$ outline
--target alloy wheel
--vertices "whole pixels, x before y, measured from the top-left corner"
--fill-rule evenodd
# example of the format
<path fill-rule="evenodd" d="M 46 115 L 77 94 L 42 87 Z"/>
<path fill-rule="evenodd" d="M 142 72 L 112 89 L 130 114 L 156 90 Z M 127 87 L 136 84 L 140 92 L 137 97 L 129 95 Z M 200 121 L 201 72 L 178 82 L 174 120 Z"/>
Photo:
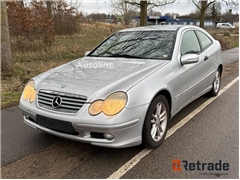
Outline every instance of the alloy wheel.
<path fill-rule="evenodd" d="M 156 142 L 160 141 L 162 138 L 166 130 L 167 124 L 167 114 L 166 105 L 165 107 L 164 103 L 161 102 L 157 104 L 154 111 L 152 115 L 151 124 L 151 133 L 152 139 Z"/>

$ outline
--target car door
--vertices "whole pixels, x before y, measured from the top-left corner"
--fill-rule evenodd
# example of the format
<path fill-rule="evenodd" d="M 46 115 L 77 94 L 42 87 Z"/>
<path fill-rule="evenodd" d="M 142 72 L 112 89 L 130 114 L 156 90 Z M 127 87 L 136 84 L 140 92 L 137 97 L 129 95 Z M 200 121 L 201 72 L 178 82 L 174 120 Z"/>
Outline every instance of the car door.
<path fill-rule="evenodd" d="M 204 59 L 203 67 L 204 75 L 203 84 L 204 82 L 204 88 L 206 89 L 210 87 L 213 81 L 214 75 L 215 75 L 216 67 L 215 60 L 216 56 L 215 56 L 217 49 L 213 48 L 212 45 L 213 43 L 211 39 L 204 33 L 200 31 L 195 31 L 201 45 L 202 52 L 199 55 L 199 57 Z"/>
<path fill-rule="evenodd" d="M 179 78 L 181 82 L 179 88 L 179 94 L 175 97 L 181 105 L 180 104 L 180 108 L 184 106 L 194 99 L 197 96 L 203 92 L 205 87 L 204 88 L 203 81 L 204 77 L 206 76 L 205 73 L 204 66 L 205 68 L 204 62 L 205 64 L 204 58 L 201 54 L 202 49 L 196 34 L 193 30 L 187 30 L 182 33 L 181 43 L 179 52 L 181 57 L 187 54 L 198 54 L 199 56 L 199 61 L 196 63 L 183 65 L 179 65 Z"/>

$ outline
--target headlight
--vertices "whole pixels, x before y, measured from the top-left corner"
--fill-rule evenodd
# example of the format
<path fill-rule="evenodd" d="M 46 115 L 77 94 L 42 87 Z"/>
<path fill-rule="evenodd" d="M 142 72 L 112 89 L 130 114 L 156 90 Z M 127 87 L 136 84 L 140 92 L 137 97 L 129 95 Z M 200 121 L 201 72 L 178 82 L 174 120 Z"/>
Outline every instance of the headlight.
<path fill-rule="evenodd" d="M 102 112 L 106 115 L 110 116 L 115 115 L 121 111 L 125 106 L 127 102 L 127 97 L 126 93 L 122 92 L 116 92 L 107 97 L 104 101 L 100 100 L 98 100 L 94 102 L 90 105 L 89 110 L 90 115 L 96 115 Z"/>
<path fill-rule="evenodd" d="M 28 100 L 28 98 L 30 103 L 31 103 L 35 100 L 36 96 L 36 90 L 34 88 L 34 81 L 32 80 L 30 80 L 25 87 L 23 93 L 23 98 L 24 100 Z"/>
<path fill-rule="evenodd" d="M 127 95 L 125 93 L 121 92 L 117 92 L 115 93 L 114 93 L 107 97 L 104 102 L 102 109 L 103 113 L 110 116 L 113 115 L 117 114 L 118 113 L 125 107 L 127 100 Z"/>
<path fill-rule="evenodd" d="M 94 102 L 90 105 L 89 109 L 89 113 L 92 115 L 96 115 L 102 112 L 102 108 L 104 103 L 104 101 L 100 100 L 98 100 Z"/>

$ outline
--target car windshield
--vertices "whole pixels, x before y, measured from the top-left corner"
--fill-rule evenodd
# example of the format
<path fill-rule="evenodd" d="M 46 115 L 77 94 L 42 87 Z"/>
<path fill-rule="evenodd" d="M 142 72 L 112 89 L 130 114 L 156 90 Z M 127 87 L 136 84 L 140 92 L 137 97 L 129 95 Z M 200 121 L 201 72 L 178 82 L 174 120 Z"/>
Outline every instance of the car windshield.
<path fill-rule="evenodd" d="M 175 38 L 176 31 L 129 31 L 127 32 L 119 32 L 110 37 L 99 46 L 95 50 L 87 56 L 102 57 L 119 57 L 129 58 L 152 59 L 156 59 L 171 60 L 172 52 Z"/>

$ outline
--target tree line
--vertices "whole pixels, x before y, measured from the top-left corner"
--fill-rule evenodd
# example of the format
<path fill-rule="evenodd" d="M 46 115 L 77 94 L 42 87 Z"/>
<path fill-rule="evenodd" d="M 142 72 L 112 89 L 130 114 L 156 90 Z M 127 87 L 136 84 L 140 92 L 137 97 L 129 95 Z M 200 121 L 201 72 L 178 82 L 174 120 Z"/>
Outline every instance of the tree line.
<path fill-rule="evenodd" d="M 99 18 L 105 19 L 108 18 L 105 14 L 92 14 L 86 17 L 78 10 L 81 5 L 81 2 L 68 0 L 68 1 L 61 0 L 53 1 L 33 0 L 31 1 L 1 1 L 1 45 L 1 59 L 2 71 L 11 70 L 13 66 L 11 50 L 15 48 L 21 49 L 22 51 L 26 51 L 30 48 L 37 48 L 41 47 L 46 48 L 53 43 L 56 35 L 67 35 L 77 33 L 79 32 L 81 22 L 85 19 L 93 18 L 92 20 Z M 140 17 L 140 26 L 144 26 L 147 25 L 147 15 L 154 12 L 154 8 L 159 7 L 163 7 L 178 2 L 178 0 L 106 0 L 115 12 L 122 17 L 125 24 L 129 24 L 134 15 L 136 15 L 139 11 Z M 211 14 L 214 19 L 216 17 L 220 7 L 223 5 L 227 6 L 231 8 L 238 5 L 238 0 L 191 0 L 190 2 L 196 6 L 199 20 L 200 18 L 200 27 L 204 27 L 204 21 L 206 17 L 206 14 Z M 117 18 L 115 14 L 110 16 L 110 18 L 116 20 Z M 25 41 L 28 43 L 23 43 Z"/>
<path fill-rule="evenodd" d="M 140 10 L 140 26 L 144 26 L 147 25 L 147 15 L 151 15 L 151 12 L 154 16 L 154 13 L 152 13 L 154 8 L 158 7 L 162 7 L 170 5 L 174 3 L 178 3 L 178 0 L 140 0 L 142 1 L 136 0 L 110 0 L 110 4 L 112 8 L 116 12 L 117 12 L 122 16 L 124 17 L 124 22 L 129 25 L 129 22 L 135 14 L 137 13 L 135 12 Z M 192 15 L 196 20 L 196 18 L 200 20 L 200 27 L 204 28 L 204 23 L 206 16 L 211 17 L 214 21 L 217 16 L 221 14 L 221 7 L 224 6 L 228 7 L 230 10 L 239 4 L 238 0 L 192 0 L 188 3 L 192 3 L 196 6 L 196 11 L 191 13 L 190 15 Z M 173 15 L 170 13 L 168 13 L 164 15 Z M 159 12 L 155 12 L 156 15 L 159 15 Z"/>
<path fill-rule="evenodd" d="M 78 33 L 82 17 L 82 13 L 78 9 L 78 3 L 68 3 L 63 0 L 51 1 L 41 1 L 33 0 L 29 2 L 19 1 L 1 1 L 1 32 L 2 30 L 1 39 L 1 71 L 7 71 L 13 69 L 12 54 L 12 50 L 19 49 L 17 50 L 26 51 L 33 50 L 41 48 L 48 48 L 54 41 L 56 35 L 68 35 Z"/>

